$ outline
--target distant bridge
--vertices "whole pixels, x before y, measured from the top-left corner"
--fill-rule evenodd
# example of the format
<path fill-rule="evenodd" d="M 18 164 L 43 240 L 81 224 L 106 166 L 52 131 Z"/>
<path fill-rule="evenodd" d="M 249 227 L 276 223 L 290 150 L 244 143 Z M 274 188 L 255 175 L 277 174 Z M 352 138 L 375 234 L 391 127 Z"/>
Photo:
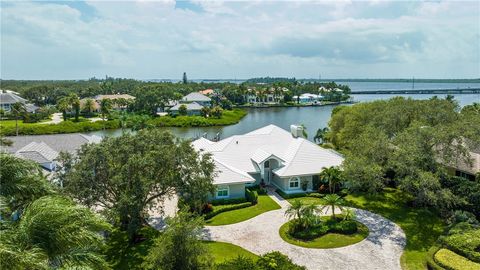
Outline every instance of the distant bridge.
<path fill-rule="evenodd" d="M 366 90 L 352 91 L 351 94 L 358 94 L 356 95 L 365 94 L 480 94 L 480 88 L 456 88 L 454 89 L 420 89 L 398 90 Z"/>

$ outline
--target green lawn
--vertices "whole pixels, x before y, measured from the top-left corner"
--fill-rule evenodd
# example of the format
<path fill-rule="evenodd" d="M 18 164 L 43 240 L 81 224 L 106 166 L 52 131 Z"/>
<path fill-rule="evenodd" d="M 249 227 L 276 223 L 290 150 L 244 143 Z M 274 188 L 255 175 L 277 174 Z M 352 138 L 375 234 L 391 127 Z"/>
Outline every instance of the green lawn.
<path fill-rule="evenodd" d="M 444 229 L 445 225 L 436 213 L 422 208 L 413 208 L 408 206 L 406 196 L 399 190 L 389 188 L 376 195 L 369 194 L 349 195 L 345 198 L 351 206 L 368 210 L 389 219 L 399 225 L 405 233 L 407 238 L 407 244 L 401 259 L 402 268 L 410 270 L 415 269 L 426 269 L 426 255 L 428 250 L 435 242 Z"/>
<path fill-rule="evenodd" d="M 291 244 L 308 248 L 317 248 L 321 249 L 334 248 L 342 247 L 354 244 L 360 242 L 368 236 L 369 232 L 368 228 L 360 222 L 357 222 L 358 232 L 353 234 L 349 235 L 334 233 L 328 233 L 322 236 L 309 241 L 297 239 L 291 236 L 288 232 L 288 228 L 291 222 L 291 221 L 281 226 L 279 232 L 282 239 L 287 242 Z"/>
<path fill-rule="evenodd" d="M 221 263 L 227 260 L 233 259 L 239 256 L 250 258 L 254 260 L 258 259 L 258 256 L 252 253 L 251 252 L 240 247 L 229 243 L 220 242 L 216 242 L 206 241 L 205 244 L 210 251 L 214 259 L 215 264 Z"/>
<path fill-rule="evenodd" d="M 211 226 L 224 225 L 236 223 L 247 220 L 265 212 L 273 210 L 280 209 L 281 207 L 267 195 L 258 195 L 258 204 L 248 207 L 221 213 L 217 215 L 206 221 L 206 224 Z"/>
<path fill-rule="evenodd" d="M 320 205 L 324 204 L 324 200 L 322 198 L 312 197 L 301 197 L 297 198 L 291 198 L 286 200 L 291 203 L 296 200 L 298 200 L 302 201 L 303 204 L 311 204 Z"/>

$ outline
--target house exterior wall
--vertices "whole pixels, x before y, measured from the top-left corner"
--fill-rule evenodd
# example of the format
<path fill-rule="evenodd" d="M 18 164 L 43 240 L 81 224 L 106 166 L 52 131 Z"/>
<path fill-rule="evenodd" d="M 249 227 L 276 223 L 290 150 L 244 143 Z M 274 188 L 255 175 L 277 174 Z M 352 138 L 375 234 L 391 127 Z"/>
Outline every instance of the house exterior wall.
<path fill-rule="evenodd" d="M 240 183 L 240 184 L 220 185 L 216 185 L 219 186 L 228 186 L 229 192 L 229 196 L 227 197 L 217 198 L 217 196 L 216 192 L 208 197 L 209 200 L 222 199 L 229 199 L 244 198 L 245 196 L 245 185 L 244 183 Z"/>
<path fill-rule="evenodd" d="M 282 178 L 276 175 L 274 175 L 272 183 L 274 185 L 281 190 L 286 193 L 294 193 L 311 192 L 313 187 L 312 181 L 313 177 L 312 175 L 302 176 L 298 176 L 299 180 L 300 180 L 298 188 L 290 188 L 289 185 L 289 180 L 293 177 L 288 177 Z M 302 188 L 302 182 L 306 182 L 305 181 L 307 182 L 307 189 L 305 192 Z"/>
<path fill-rule="evenodd" d="M 251 175 L 255 180 L 255 182 L 251 184 L 246 184 L 246 186 L 260 185 L 261 181 L 261 174 L 259 173 L 253 173 L 255 174 L 250 173 L 250 177 Z"/>

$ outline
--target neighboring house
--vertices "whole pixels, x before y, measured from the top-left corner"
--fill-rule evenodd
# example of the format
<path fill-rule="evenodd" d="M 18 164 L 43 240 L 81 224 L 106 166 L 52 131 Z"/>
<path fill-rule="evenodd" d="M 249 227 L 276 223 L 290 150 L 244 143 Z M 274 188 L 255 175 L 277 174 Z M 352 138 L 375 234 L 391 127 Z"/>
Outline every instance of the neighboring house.
<path fill-rule="evenodd" d="M 208 97 L 200 93 L 196 92 L 193 92 L 183 97 L 182 100 L 183 103 L 189 103 L 194 102 L 202 106 L 207 107 L 211 106 L 211 98 Z"/>
<path fill-rule="evenodd" d="M 121 110 L 126 109 L 127 105 L 126 104 L 122 104 L 118 101 L 123 100 L 127 102 L 133 102 L 135 99 L 135 97 L 127 94 L 113 94 L 111 95 L 98 95 L 92 98 L 90 98 L 94 100 L 94 105 L 95 111 L 99 112 L 101 108 L 101 102 L 104 98 L 105 99 L 111 100 L 112 109 Z M 80 100 L 81 106 L 84 105 L 87 98 Z"/>
<path fill-rule="evenodd" d="M 83 145 L 87 143 L 97 143 L 101 141 L 101 137 L 93 135 L 94 136 L 89 136 L 77 133 L 70 134 L 65 134 L 25 136 L 6 137 L 13 142 L 11 146 L 2 147 L 2 151 L 8 152 L 22 158 L 36 162 L 44 168 L 51 171 L 55 169 L 57 164 L 55 160 L 60 152 L 68 152 L 72 154 L 76 154 L 76 151 Z"/>
<path fill-rule="evenodd" d="M 237 198 L 245 196 L 245 186 L 262 184 L 274 186 L 286 193 L 297 193 L 313 191 L 313 179 L 317 177 L 324 168 L 341 165 L 343 157 L 332 150 L 325 149 L 299 136 L 302 132 L 301 127 L 292 125 L 291 133 L 274 125 L 269 125 L 243 135 L 237 135 L 215 142 L 202 138 L 192 142 L 193 147 L 198 151 L 211 153 L 215 163 L 218 174 L 213 181 L 218 188 L 214 198 Z"/>
<path fill-rule="evenodd" d="M 285 93 L 289 91 L 289 89 L 284 87 L 279 87 L 275 88 L 273 87 L 269 87 L 271 88 L 257 90 L 256 88 L 251 88 L 247 89 L 247 92 L 245 96 L 245 99 L 247 103 L 254 103 L 252 104 L 260 103 L 273 104 L 277 104 L 284 100 L 284 97 Z"/>
<path fill-rule="evenodd" d="M 323 96 L 315 94 L 307 93 L 303 93 L 305 94 L 301 94 L 299 97 L 299 102 L 303 104 L 316 104 L 320 102 L 323 98 Z M 292 98 L 296 103 L 298 96 L 293 96 Z"/>
<path fill-rule="evenodd" d="M 207 89 L 199 91 L 198 90 L 198 94 L 199 92 L 200 94 L 208 96 L 213 94 L 214 92 L 214 90 L 212 89 Z"/>
<path fill-rule="evenodd" d="M 59 153 L 55 151 L 43 142 L 38 143 L 36 142 L 31 142 L 17 151 L 14 156 L 33 161 L 37 163 L 44 168 L 50 171 L 54 171 L 56 168 L 56 160 L 59 154 Z"/>
<path fill-rule="evenodd" d="M 201 109 L 205 107 L 195 102 L 191 102 L 193 103 L 180 103 L 174 106 L 169 110 L 172 115 L 178 115 L 179 113 L 180 106 L 184 105 L 186 107 L 187 111 L 187 115 L 200 115 L 201 113 Z"/>
<path fill-rule="evenodd" d="M 100 112 L 100 105 L 95 99 L 91 98 L 83 98 L 85 99 L 80 99 L 80 108 L 83 110 L 85 106 L 87 100 L 89 99 L 93 100 L 92 101 L 93 112 Z"/>
<path fill-rule="evenodd" d="M 475 180 L 476 174 L 480 173 L 480 148 L 470 150 L 471 164 L 469 164 L 463 161 L 461 161 L 454 165 L 450 166 L 448 166 L 450 169 L 450 173 L 455 175 L 461 177 L 471 180 Z"/>
<path fill-rule="evenodd" d="M 30 103 L 25 99 L 19 96 L 15 93 L 13 91 L 3 90 L 2 90 L 0 94 L 0 109 L 2 109 L 6 112 L 11 112 L 13 104 L 20 102 L 20 103 L 24 104 L 27 111 L 27 112 L 32 113 L 36 112 L 38 109 L 38 107 Z"/>

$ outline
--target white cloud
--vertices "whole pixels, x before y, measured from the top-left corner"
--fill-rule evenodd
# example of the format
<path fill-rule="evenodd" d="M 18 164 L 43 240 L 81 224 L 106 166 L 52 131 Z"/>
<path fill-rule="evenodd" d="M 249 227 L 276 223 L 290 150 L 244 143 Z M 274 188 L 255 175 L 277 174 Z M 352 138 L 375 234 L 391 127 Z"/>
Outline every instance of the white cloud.
<path fill-rule="evenodd" d="M 265 75 L 276 76 L 317 77 L 320 69 L 331 77 L 409 77 L 413 74 L 425 77 L 440 77 L 451 67 L 451 77 L 480 77 L 479 3 L 425 2 L 420 3 L 331 1 L 295 2 L 227 2 L 195 0 L 193 4 L 201 6 L 201 10 L 175 9 L 175 1 L 137 1 L 123 2 L 99 1 L 85 2 L 90 9 L 77 8 L 64 4 L 29 2 L 2 2 L 2 55 L 1 66 L 2 78 L 30 78 L 34 79 L 79 78 L 108 75 L 141 78 L 178 78 L 184 70 L 193 78 L 221 78 L 261 76 Z"/>

